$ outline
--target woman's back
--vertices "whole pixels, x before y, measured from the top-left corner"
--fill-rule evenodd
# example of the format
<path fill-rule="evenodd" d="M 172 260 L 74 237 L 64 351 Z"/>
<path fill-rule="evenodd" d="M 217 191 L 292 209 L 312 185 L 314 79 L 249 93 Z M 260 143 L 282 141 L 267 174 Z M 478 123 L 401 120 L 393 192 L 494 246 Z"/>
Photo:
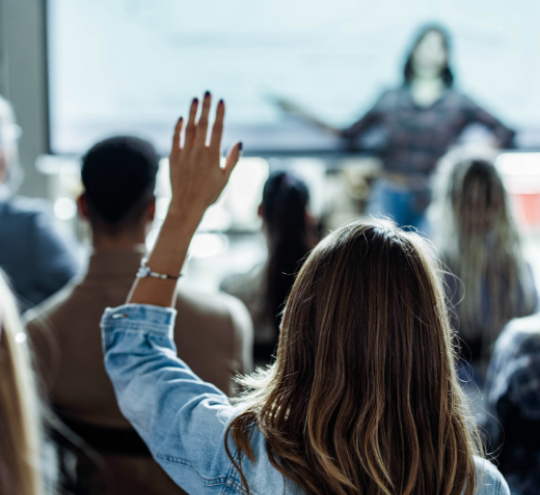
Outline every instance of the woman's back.
<path fill-rule="evenodd" d="M 164 340 L 174 314 L 163 308 L 142 309 L 125 306 L 108 313 L 104 320 L 107 368 L 114 382 L 123 412 L 136 426 L 155 456 L 183 489 L 214 493 L 206 486 L 229 486 L 233 492 L 249 486 L 250 493 L 369 494 L 475 494 L 474 485 L 479 483 L 487 493 L 505 493 L 505 480 L 486 462 L 474 457 L 480 450 L 475 436 L 467 431 L 464 403 L 454 370 L 453 338 L 447 318 L 444 295 L 436 264 L 426 243 L 417 235 L 403 232 L 385 221 L 356 222 L 334 233 L 316 247 L 301 270 L 286 305 L 276 363 L 268 370 L 243 381 L 250 391 L 235 408 L 210 386 L 197 379 L 181 361 L 172 358 L 167 348 L 174 345 Z M 141 363 L 153 363 L 133 376 L 133 372 Z M 478 475 L 479 467 L 486 472 L 486 478 Z"/>

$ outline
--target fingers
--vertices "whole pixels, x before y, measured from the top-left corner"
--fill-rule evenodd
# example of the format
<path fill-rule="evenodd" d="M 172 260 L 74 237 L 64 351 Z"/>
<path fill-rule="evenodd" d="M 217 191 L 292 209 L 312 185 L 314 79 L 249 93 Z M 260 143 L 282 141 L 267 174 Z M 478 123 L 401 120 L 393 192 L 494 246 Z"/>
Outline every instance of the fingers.
<path fill-rule="evenodd" d="M 203 105 L 201 115 L 198 122 L 196 131 L 195 142 L 195 146 L 200 147 L 205 146 L 208 129 L 209 121 L 209 113 L 211 105 L 211 95 L 209 91 L 206 91 L 203 100 Z"/>
<path fill-rule="evenodd" d="M 220 149 L 223 130 L 223 124 L 225 112 L 225 105 L 223 100 L 220 100 L 217 107 L 216 114 L 216 118 L 213 126 L 210 143 L 210 148 L 213 154 L 220 156 Z"/>
<path fill-rule="evenodd" d="M 186 127 L 185 140 L 184 147 L 192 147 L 194 140 L 196 131 L 196 127 L 195 122 L 198 106 L 198 99 L 194 98 L 191 105 L 189 115 L 188 122 Z"/>
<path fill-rule="evenodd" d="M 174 129 L 173 138 L 172 143 L 171 154 L 179 152 L 181 149 L 181 134 L 183 126 L 183 121 L 184 123 L 183 117 L 180 117 L 177 122 Z"/>
<path fill-rule="evenodd" d="M 193 99 L 186 128 L 184 148 L 198 147 L 205 147 L 209 124 L 209 116 L 212 98 L 210 92 L 207 91 L 204 96 L 201 115 L 198 122 L 196 122 L 197 111 L 199 103 L 197 98 Z M 210 143 L 210 150 L 214 156 L 219 156 L 224 125 L 225 107 L 224 101 L 220 99 L 216 111 L 216 118 L 212 129 Z M 230 173 L 240 158 L 243 144 L 239 143 L 232 148 L 227 159 L 227 163 L 225 169 Z M 175 134 L 173 138 L 173 149 L 181 149 L 179 138 L 183 125 L 183 121 L 179 121 L 175 129 Z"/>
<path fill-rule="evenodd" d="M 241 141 L 232 148 L 228 155 L 224 169 L 227 175 L 230 175 L 236 165 L 241 157 L 243 145 Z"/>

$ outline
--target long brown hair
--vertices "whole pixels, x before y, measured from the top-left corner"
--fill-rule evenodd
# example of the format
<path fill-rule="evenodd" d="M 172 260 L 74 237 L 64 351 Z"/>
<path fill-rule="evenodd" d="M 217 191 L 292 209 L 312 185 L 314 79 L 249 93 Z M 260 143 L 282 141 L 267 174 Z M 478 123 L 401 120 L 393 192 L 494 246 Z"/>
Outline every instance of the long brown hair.
<path fill-rule="evenodd" d="M 437 199 L 430 214 L 436 228 L 433 237 L 451 271 L 460 280 L 459 285 L 449 280 L 457 319 L 454 323 L 460 334 L 468 344 L 479 348 L 473 358 L 487 355 L 491 347 L 507 322 L 514 317 L 529 315 L 534 311 L 536 303 L 534 281 L 523 256 L 520 238 L 502 179 L 493 163 L 492 155 L 478 150 L 458 149 L 448 154 L 441 162 L 435 181 Z"/>
<path fill-rule="evenodd" d="M 0 341 L 0 485 L 5 493 L 21 495 L 37 495 L 42 493 L 42 481 L 40 473 L 40 451 L 41 429 L 39 401 L 29 356 L 26 335 L 23 331 L 13 296 L 0 270 L 0 326 L 1 330 Z"/>
<path fill-rule="evenodd" d="M 286 304 L 276 362 L 272 367 L 244 380 L 250 391 L 240 400 L 246 409 L 230 423 L 228 430 L 242 454 L 254 460 L 249 440 L 250 427 L 255 424 L 266 438 L 268 458 L 275 468 L 298 484 L 307 494 L 418 495 L 472 495 L 475 489 L 476 474 L 473 456 L 479 451 L 475 435 L 467 430 L 463 398 L 454 370 L 453 339 L 436 260 L 427 242 L 416 234 L 403 232 L 390 222 L 381 220 L 362 220 L 346 226 L 326 238 L 311 253 L 298 276 Z M 228 452 L 247 486 L 241 467 Z"/>

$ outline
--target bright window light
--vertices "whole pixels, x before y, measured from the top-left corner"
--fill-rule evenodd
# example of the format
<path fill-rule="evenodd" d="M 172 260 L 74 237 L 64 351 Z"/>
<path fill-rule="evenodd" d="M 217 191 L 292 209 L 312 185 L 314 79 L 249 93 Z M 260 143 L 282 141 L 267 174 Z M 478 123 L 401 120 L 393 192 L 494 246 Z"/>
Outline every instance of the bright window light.
<path fill-rule="evenodd" d="M 72 198 L 66 197 L 59 197 L 54 203 L 54 212 L 57 218 L 61 220 L 70 220 L 75 217 L 77 211 L 77 207 L 75 202 Z"/>

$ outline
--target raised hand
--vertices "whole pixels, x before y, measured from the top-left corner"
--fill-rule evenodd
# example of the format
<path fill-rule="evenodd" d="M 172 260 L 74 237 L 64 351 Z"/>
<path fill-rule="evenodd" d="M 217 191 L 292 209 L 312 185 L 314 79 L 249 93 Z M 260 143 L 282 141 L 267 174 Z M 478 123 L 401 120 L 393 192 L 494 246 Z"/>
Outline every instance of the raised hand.
<path fill-rule="evenodd" d="M 171 207 L 184 209 L 205 209 L 217 200 L 227 183 L 231 173 L 240 157 L 242 149 L 242 143 L 237 143 L 230 151 L 224 167 L 220 165 L 220 151 L 225 111 L 225 104 L 221 99 L 217 106 L 215 122 L 212 128 L 209 147 L 206 143 L 209 124 L 209 115 L 212 97 L 210 93 L 206 92 L 203 99 L 201 115 L 197 123 L 196 118 L 199 105 L 198 98 L 193 100 L 190 108 L 183 146 L 181 139 L 182 132 L 184 125 L 184 119 L 180 118 L 175 127 L 171 152 L 169 157 L 172 192 L 172 198 Z"/>
<path fill-rule="evenodd" d="M 239 159 L 242 148 L 241 143 L 237 143 L 229 153 L 224 167 L 220 167 L 220 150 L 225 110 L 223 100 L 218 103 L 215 122 L 211 134 L 209 147 L 206 143 L 208 131 L 211 96 L 208 91 L 204 97 L 200 119 L 196 121 L 199 104 L 197 99 L 193 100 L 190 110 L 183 145 L 181 139 L 184 121 L 180 118 L 175 127 L 170 159 L 170 171 L 172 191 L 172 198 L 168 212 L 153 250 L 149 257 L 147 264 L 153 272 L 170 276 L 166 278 L 145 277 L 137 279 L 127 302 L 162 306 L 168 306 L 174 303 L 176 281 L 173 277 L 177 277 L 180 273 L 186 257 L 190 242 L 207 207 L 217 200 L 226 185 L 231 173 Z"/>

